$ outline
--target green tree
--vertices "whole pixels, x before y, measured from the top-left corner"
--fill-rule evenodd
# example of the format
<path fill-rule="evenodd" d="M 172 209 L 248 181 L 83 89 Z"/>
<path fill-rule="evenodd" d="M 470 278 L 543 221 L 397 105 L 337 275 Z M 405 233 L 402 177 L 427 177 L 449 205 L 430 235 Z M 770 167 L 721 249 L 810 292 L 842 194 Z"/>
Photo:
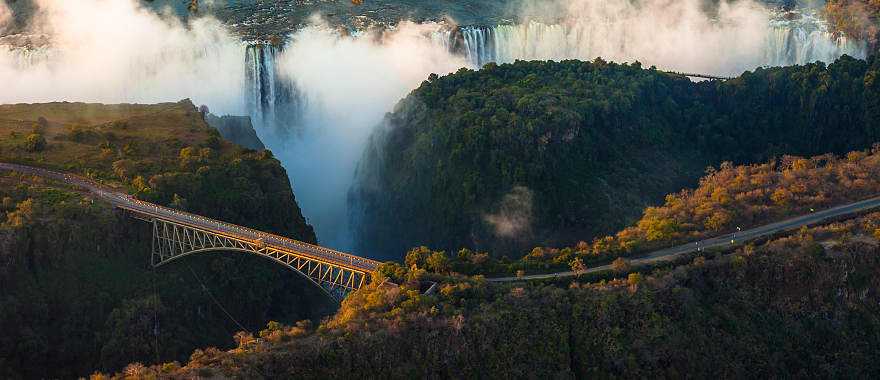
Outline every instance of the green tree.
<path fill-rule="evenodd" d="M 45 150 L 47 143 L 45 139 L 42 134 L 36 133 L 32 133 L 26 137 L 25 150 L 29 152 L 40 152 Z"/>
<path fill-rule="evenodd" d="M 570 266 L 571 270 L 579 277 L 582 273 L 586 271 L 587 267 L 586 266 L 583 262 L 580 257 L 576 257 L 575 259 L 571 261 Z"/>
<path fill-rule="evenodd" d="M 424 246 L 411 249 L 406 255 L 405 258 L 405 263 L 408 268 L 413 268 L 426 269 L 426 264 L 427 258 L 433 253 L 430 249 Z"/>
<path fill-rule="evenodd" d="M 445 252 L 440 251 L 438 252 L 434 252 L 426 258 L 426 268 L 436 273 L 443 273 L 449 271 L 449 260 L 445 253 Z"/>

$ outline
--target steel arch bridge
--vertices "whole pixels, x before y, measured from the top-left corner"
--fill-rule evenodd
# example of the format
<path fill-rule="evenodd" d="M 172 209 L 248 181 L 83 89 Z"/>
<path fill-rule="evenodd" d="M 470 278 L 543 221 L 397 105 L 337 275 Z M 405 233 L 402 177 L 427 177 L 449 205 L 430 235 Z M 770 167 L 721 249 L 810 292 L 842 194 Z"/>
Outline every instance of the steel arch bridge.
<path fill-rule="evenodd" d="M 320 288 L 333 299 L 339 301 L 352 291 L 359 289 L 368 283 L 372 273 L 381 264 L 376 261 L 319 246 L 193 214 L 138 200 L 131 196 L 82 177 L 23 165 L 0 163 L 0 170 L 10 170 L 52 179 L 82 188 L 117 208 L 127 211 L 136 218 L 152 224 L 152 242 L 151 263 L 153 267 L 159 267 L 189 255 L 217 251 L 229 251 L 247 253 L 270 259 L 298 273 Z"/>
<path fill-rule="evenodd" d="M 301 275 L 310 282 L 319 287 L 333 299 L 340 301 L 351 291 L 359 289 L 369 282 L 371 271 L 365 268 L 346 265 L 337 261 L 320 259 L 285 247 L 267 244 L 260 240 L 254 241 L 211 231 L 163 219 L 152 218 L 152 244 L 151 263 L 153 267 L 159 267 L 181 258 L 200 253 L 225 251 L 248 253 L 269 259 L 286 267 Z"/>

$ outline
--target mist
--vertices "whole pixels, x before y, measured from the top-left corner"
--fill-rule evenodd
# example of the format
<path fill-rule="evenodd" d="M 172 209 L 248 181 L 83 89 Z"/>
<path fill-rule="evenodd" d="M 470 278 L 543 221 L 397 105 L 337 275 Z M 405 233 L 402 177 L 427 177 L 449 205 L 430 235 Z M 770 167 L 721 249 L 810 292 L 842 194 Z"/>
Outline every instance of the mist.
<path fill-rule="evenodd" d="M 9 26 L 12 20 L 12 14 L 10 9 L 5 2 L 0 2 L 0 33 L 4 33 Z"/>
<path fill-rule="evenodd" d="M 309 223 L 315 227 L 320 243 L 348 251 L 352 246 L 346 198 L 367 139 L 389 110 L 432 73 L 443 75 L 464 67 L 479 67 L 466 55 L 450 52 L 450 45 L 437 42 L 449 25 L 403 22 L 385 31 L 365 31 L 349 35 L 317 18 L 288 37 L 272 65 L 280 78 L 293 84 L 302 100 L 296 119 L 281 127 L 293 133 L 278 133 L 277 126 L 263 125 L 249 104 L 246 59 L 246 44 L 210 15 L 182 21 L 172 10 L 157 13 L 134 0 L 35 0 L 39 9 L 28 29 L 46 43 L 23 47 L 0 46 L 0 103 L 67 101 L 114 103 L 143 103 L 172 102 L 189 97 L 196 105 L 206 104 L 215 114 L 252 115 L 259 136 L 287 168 L 298 201 Z M 773 32 L 768 9 L 751 1 L 723 2 L 708 14 L 698 0 L 647 0 L 639 1 L 560 0 L 530 2 L 519 10 L 521 24 L 497 27 L 497 61 L 510 62 L 516 59 L 602 59 L 655 65 L 663 69 L 729 75 L 763 65 L 781 63 L 769 53 L 788 44 Z M 501 235 L 517 229 L 502 214 L 488 213 L 486 221 Z M 821 57 L 832 59 L 842 53 L 832 41 L 821 40 L 808 50 L 822 52 Z M 11 23 L 11 10 L 0 1 L 0 32 Z"/>
<path fill-rule="evenodd" d="M 521 186 L 515 186 L 509 193 L 505 194 L 500 203 L 497 210 L 493 213 L 488 213 L 483 216 L 484 221 L 492 227 L 495 235 L 499 237 L 511 239 L 521 239 L 526 236 L 531 232 L 531 228 L 533 209 L 533 192 L 528 188 Z"/>
<path fill-rule="evenodd" d="M 210 104 L 212 109 L 220 112 L 243 114 L 245 110 L 240 92 L 244 84 L 243 47 L 241 42 L 230 34 L 220 22 L 210 17 L 195 19 L 185 26 L 175 16 L 163 16 L 140 6 L 135 0 L 93 0 L 63 1 L 41 0 L 36 2 L 39 10 L 29 27 L 32 31 L 46 36 L 50 42 L 49 46 L 32 47 L 0 47 L 0 83 L 5 84 L 0 94 L 0 103 L 66 101 L 114 103 L 124 102 L 155 103 L 191 98 L 197 104 Z"/>
<path fill-rule="evenodd" d="M 845 53 L 861 58 L 865 55 L 864 46 L 842 39 L 823 29 L 824 23 L 809 14 L 788 24 L 771 17 L 775 11 L 762 4 L 749 0 L 731 2 L 723 1 L 713 5 L 701 0 L 651 0 L 629 1 L 572 0 L 540 1 L 526 1 L 519 9 L 520 24 L 495 27 L 492 32 L 494 61 L 505 63 L 520 59 L 532 60 L 593 59 L 600 57 L 608 61 L 629 62 L 639 61 L 646 67 L 654 65 L 660 69 L 721 75 L 737 75 L 760 66 L 801 64 L 817 60 L 830 61 Z M 793 33 L 790 28 L 802 20 L 812 24 Z"/>
<path fill-rule="evenodd" d="M 259 132 L 265 143 L 281 159 L 294 181 L 297 199 L 315 229 L 320 241 L 335 248 L 348 250 L 353 246 L 348 218 L 347 193 L 352 184 L 356 165 L 362 155 L 367 138 L 391 108 L 432 73 L 446 74 L 467 65 L 464 59 L 434 45 L 425 36 L 442 28 L 437 24 L 419 24 L 404 22 L 392 31 L 374 31 L 352 36 L 343 35 L 316 18 L 312 25 L 294 34 L 276 62 L 279 74 L 294 82 L 306 103 L 302 123 L 296 137 L 278 138 L 268 128 Z"/>

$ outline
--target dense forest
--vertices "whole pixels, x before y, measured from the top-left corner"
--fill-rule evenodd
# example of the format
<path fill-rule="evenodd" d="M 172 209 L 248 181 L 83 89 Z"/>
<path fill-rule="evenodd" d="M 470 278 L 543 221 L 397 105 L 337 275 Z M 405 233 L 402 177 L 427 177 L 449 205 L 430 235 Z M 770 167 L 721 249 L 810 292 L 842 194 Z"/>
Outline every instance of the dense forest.
<path fill-rule="evenodd" d="M 856 219 L 800 231 L 792 236 L 740 248 L 731 254 L 706 253 L 692 258 L 686 265 L 643 272 L 619 272 L 607 281 L 590 282 L 491 284 L 480 276 L 468 277 L 414 267 L 396 266 L 395 273 L 388 273 L 400 286 L 380 280 L 348 297 L 334 317 L 317 326 L 306 321 L 289 326 L 271 322 L 257 334 L 237 333 L 238 348 L 226 352 L 211 348 L 195 351 L 188 362 L 146 366 L 133 362 L 114 378 L 165 376 L 173 377 L 296 378 L 374 377 L 389 378 L 563 378 L 750 377 L 873 377 L 880 373 L 880 354 L 875 348 L 880 342 L 880 293 L 880 253 L 875 235 L 880 235 L 880 214 L 875 213 Z M 424 294 L 425 283 L 437 282 L 437 292 Z"/>
<path fill-rule="evenodd" d="M 444 77 L 433 75 L 398 105 L 372 137 L 350 195 L 359 251 L 380 257 L 400 259 L 399 253 L 419 244 L 449 250 L 465 247 L 519 258 L 535 245 L 570 245 L 615 231 L 637 220 L 645 206 L 661 202 L 664 195 L 695 184 L 707 166 L 729 161 L 736 163 L 762 162 L 785 154 L 812 155 L 868 148 L 880 135 L 880 65 L 845 56 L 828 66 L 822 63 L 778 68 L 760 68 L 732 80 L 696 82 L 635 64 L 618 64 L 601 61 L 523 62 L 501 65 L 490 64 L 479 72 L 465 69 Z"/>
<path fill-rule="evenodd" d="M 232 345 L 231 332 L 244 328 L 255 329 L 270 319 L 289 321 L 319 317 L 333 310 L 320 292 L 288 270 L 258 258 L 231 254 L 206 255 L 187 258 L 166 267 L 150 270 L 151 235 L 149 225 L 93 200 L 75 188 L 6 171 L 0 177 L 0 306 L 0 326 L 5 332 L 0 339 L 0 378 L 76 378 L 98 369 L 117 370 L 133 360 L 179 360 L 205 344 L 227 347 Z M 268 151 L 246 150 L 223 140 L 189 101 L 148 106 L 59 103 L 36 105 L 0 105 L 0 161 L 40 166 L 80 174 L 133 193 L 144 199 L 312 242 L 315 234 L 300 213 L 284 170 Z M 229 319 L 220 307 L 224 307 L 237 321 Z"/>

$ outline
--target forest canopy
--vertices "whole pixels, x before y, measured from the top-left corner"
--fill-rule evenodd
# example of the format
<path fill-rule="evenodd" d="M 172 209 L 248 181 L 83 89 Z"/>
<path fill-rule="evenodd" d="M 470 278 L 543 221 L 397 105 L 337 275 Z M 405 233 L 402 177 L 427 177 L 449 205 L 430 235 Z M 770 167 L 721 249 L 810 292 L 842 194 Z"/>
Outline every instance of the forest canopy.
<path fill-rule="evenodd" d="M 533 245 L 568 245 L 616 230 L 636 220 L 644 207 L 661 202 L 665 194 L 695 184 L 705 167 L 727 161 L 756 164 L 786 154 L 806 156 L 868 148 L 880 134 L 880 85 L 875 64 L 845 56 L 832 64 L 814 63 L 801 66 L 756 69 L 732 80 L 694 82 L 684 77 L 633 64 L 619 64 L 602 61 L 523 62 L 501 65 L 490 64 L 478 72 L 465 69 L 444 77 L 433 75 L 398 105 L 374 135 L 362 161 L 350 198 L 359 251 L 378 257 L 396 259 L 410 247 L 421 245 L 450 250 L 466 247 L 517 256 Z"/>

